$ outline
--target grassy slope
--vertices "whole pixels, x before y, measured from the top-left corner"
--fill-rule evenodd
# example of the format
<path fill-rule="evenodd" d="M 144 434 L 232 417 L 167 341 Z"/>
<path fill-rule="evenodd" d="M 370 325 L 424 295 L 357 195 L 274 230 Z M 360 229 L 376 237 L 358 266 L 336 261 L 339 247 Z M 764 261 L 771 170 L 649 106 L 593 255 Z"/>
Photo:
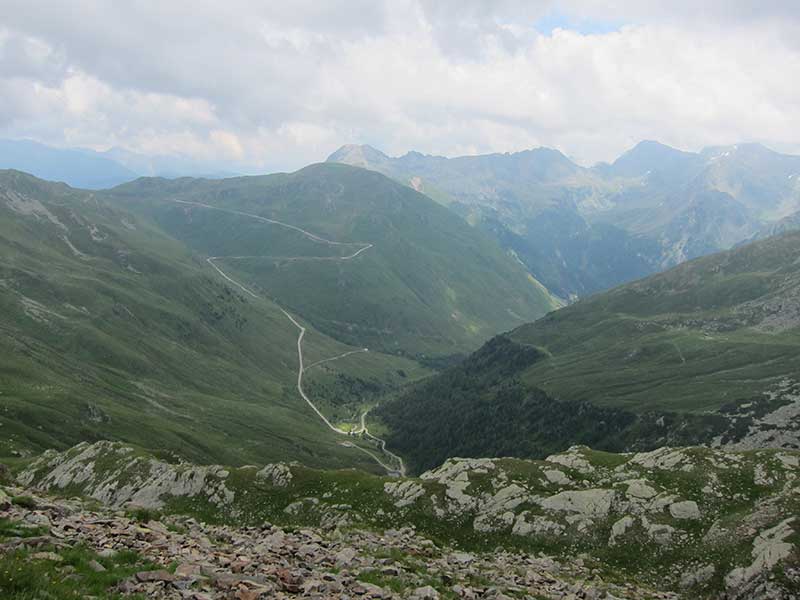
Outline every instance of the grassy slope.
<path fill-rule="evenodd" d="M 0 455 L 16 450 L 65 447 L 83 439 L 117 438 L 203 462 L 222 461 L 239 464 L 259 460 L 294 459 L 321 466 L 354 465 L 373 468 L 365 454 L 338 446 L 339 438 L 328 432 L 295 392 L 297 331 L 272 302 L 246 297 L 228 285 L 204 262 L 149 222 L 99 200 L 96 195 L 45 182 L 17 172 L 0 172 L 0 349 L 0 424 L 3 431 Z M 375 353 L 318 368 L 315 377 L 337 372 L 378 385 L 399 383 L 425 373 L 410 361 Z M 303 343 L 310 362 L 351 349 L 310 329 Z"/>
<path fill-rule="evenodd" d="M 759 393 L 786 376 L 800 372 L 800 339 L 797 328 L 797 291 L 800 280 L 800 234 L 790 234 L 687 263 L 669 271 L 591 298 L 511 332 L 513 340 L 538 347 L 549 356 L 522 374 L 523 381 L 539 387 L 558 398 L 589 401 L 604 406 L 622 407 L 635 411 L 660 409 L 699 412 L 714 410 L 727 403 Z M 770 327 L 771 322 L 794 319 L 792 328 Z"/>
<path fill-rule="evenodd" d="M 315 244 L 291 232 L 244 217 L 178 205 L 168 200 L 196 201 L 273 218 L 299 226 L 332 240 L 371 243 L 375 246 L 351 261 L 286 261 L 267 259 L 223 261 L 225 269 L 258 287 L 309 320 L 322 331 L 350 343 L 407 355 L 446 355 L 470 350 L 495 333 L 539 316 L 556 306 L 547 292 L 527 275 L 524 269 L 481 234 L 426 197 L 373 172 L 338 164 L 319 164 L 291 174 L 221 180 L 141 180 L 112 190 L 113 198 L 135 210 L 151 213 L 166 230 L 206 255 L 333 256 L 354 251 L 357 247 L 339 248 Z"/>
<path fill-rule="evenodd" d="M 388 427 L 387 440 L 416 469 L 430 468 L 450 456 L 501 456 L 540 457 L 578 442 L 611 451 L 704 443 L 720 435 L 725 441 L 741 439 L 756 414 L 774 411 L 786 399 L 765 395 L 785 379 L 796 380 L 800 367 L 800 297 L 800 232 L 687 263 L 669 271 L 582 301 L 491 341 L 461 364 L 408 388 L 371 414 Z"/>

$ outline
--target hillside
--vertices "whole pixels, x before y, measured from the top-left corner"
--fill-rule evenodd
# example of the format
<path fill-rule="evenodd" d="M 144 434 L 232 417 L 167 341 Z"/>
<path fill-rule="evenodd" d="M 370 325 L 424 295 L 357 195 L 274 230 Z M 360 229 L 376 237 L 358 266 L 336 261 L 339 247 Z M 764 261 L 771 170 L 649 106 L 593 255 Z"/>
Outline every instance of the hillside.
<path fill-rule="evenodd" d="M 785 377 L 794 377 L 800 364 L 800 233 L 791 233 L 686 263 L 664 273 L 603 293 L 510 333 L 511 340 L 539 347 L 549 358 L 523 376 L 559 398 L 587 400 L 602 406 L 622 406 L 633 410 L 672 409 L 698 413 L 715 409 L 739 399 L 762 394 Z"/>
<path fill-rule="evenodd" d="M 717 443 L 748 447 L 772 446 L 800 448 L 800 296 L 800 233 L 794 232 L 693 261 L 666 272 L 586 299 L 491 341 L 462 364 L 408 390 L 376 413 L 393 431 L 388 441 L 416 466 L 426 468 L 450 456 L 540 456 L 575 443 L 586 443 L 602 449 L 653 448 L 667 444 Z"/>
<path fill-rule="evenodd" d="M 243 293 L 179 241 L 166 235 L 154 222 L 105 201 L 97 194 L 46 182 L 16 171 L 0 171 L 0 353 L 4 357 L 0 364 L 0 456 L 25 455 L 47 448 L 64 448 L 82 440 L 119 439 L 169 455 L 173 453 L 200 462 L 224 461 L 235 465 L 271 457 L 276 460 L 300 460 L 311 465 L 379 468 L 367 454 L 341 445 L 342 436 L 331 432 L 297 393 L 298 329 L 272 301 Z M 341 344 L 308 326 L 303 343 L 306 365 L 355 351 L 360 353 L 315 367 L 305 380 L 322 393 L 321 405 L 331 419 L 357 422 L 362 406 L 368 406 L 376 394 L 428 372 L 411 361 Z"/>
<path fill-rule="evenodd" d="M 709 599 L 790 598 L 800 590 L 798 501 L 799 453 L 788 451 L 731 452 L 697 448 L 665 448 L 651 453 L 607 454 L 579 446 L 537 462 L 508 459 L 454 459 L 418 477 L 399 480 L 352 471 L 321 471 L 280 463 L 236 468 L 171 464 L 120 444 L 82 444 L 64 453 L 48 452 L 27 466 L 7 489 L 16 496 L 11 504 L 0 489 L 0 509 L 7 506 L 0 537 L 17 534 L 10 542 L 21 554 L 6 560 L 27 574 L 42 558 L 27 547 L 60 553 L 76 564 L 83 574 L 90 559 L 103 562 L 121 584 L 118 590 L 174 599 L 181 588 L 211 598 L 287 598 L 302 594 L 328 598 L 363 597 L 391 599 L 488 598 L 540 597 L 545 598 Z M 18 577 L 18 587 L 101 583 L 85 576 L 68 580 Z M 42 495 L 85 497 L 91 504 Z M 0 570 L 0 588 L 12 582 Z"/>
<path fill-rule="evenodd" d="M 514 153 L 449 158 L 410 153 L 400 157 L 390 157 L 371 147 L 345 146 L 327 159 L 377 170 L 437 199 L 520 258 L 532 275 L 562 298 L 583 297 L 647 275 L 700 256 L 733 247 L 800 209 L 800 157 L 781 155 L 755 143 L 706 149 L 698 153 L 684 152 L 653 141 L 643 141 L 612 163 L 584 169 L 553 149 L 542 148 Z"/>
<path fill-rule="evenodd" d="M 215 180 L 181 179 L 177 180 L 143 179 L 116 188 L 105 195 L 111 201 L 155 220 L 163 229 L 201 255 L 219 257 L 215 263 L 312 323 L 318 330 L 348 343 L 426 360 L 470 351 L 494 334 L 545 314 L 558 305 L 545 289 L 489 239 L 426 197 L 375 172 L 334 164 L 318 164 L 290 174 Z"/>

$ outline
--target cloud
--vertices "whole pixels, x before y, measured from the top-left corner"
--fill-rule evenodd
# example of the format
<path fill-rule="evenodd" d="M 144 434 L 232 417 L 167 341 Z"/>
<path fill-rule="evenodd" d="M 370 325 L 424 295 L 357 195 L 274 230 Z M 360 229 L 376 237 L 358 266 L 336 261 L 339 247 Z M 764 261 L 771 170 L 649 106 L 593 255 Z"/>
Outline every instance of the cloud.
<path fill-rule="evenodd" d="M 566 5 L 574 12 L 609 18 L 624 18 L 638 22 L 655 22 L 696 26 L 727 26 L 733 23 L 753 24 L 755 22 L 777 19 L 795 21 L 800 20 L 800 11 L 795 0 L 704 0 L 700 3 L 696 0 L 672 0 L 668 3 L 661 0 L 567 0 Z"/>
<path fill-rule="evenodd" d="M 800 153 L 795 133 L 800 129 L 800 12 L 791 1 L 710 0 L 702 5 L 684 0 L 667 4 L 654 0 L 582 1 L 374 0 L 276 3 L 230 0 L 224 3 L 78 0 L 40 3 L 0 0 L 5 18 L 0 29 L 0 135 L 103 149 L 114 145 L 149 153 L 180 153 L 250 171 L 296 168 L 323 158 L 342 143 L 369 143 L 397 154 L 411 149 L 442 154 L 511 151 L 541 145 L 553 146 L 586 163 L 611 159 L 640 139 L 652 138 L 689 149 L 743 141 L 762 141 L 779 149 Z"/>

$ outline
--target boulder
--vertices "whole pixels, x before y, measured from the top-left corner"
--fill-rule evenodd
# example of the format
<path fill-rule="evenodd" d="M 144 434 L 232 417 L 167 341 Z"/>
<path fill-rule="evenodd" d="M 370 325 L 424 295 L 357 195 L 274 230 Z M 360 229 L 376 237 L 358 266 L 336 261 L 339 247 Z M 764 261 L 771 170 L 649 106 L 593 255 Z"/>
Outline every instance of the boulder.
<path fill-rule="evenodd" d="M 334 562 L 337 568 L 347 567 L 353 564 L 357 557 L 357 553 L 355 549 L 348 547 L 340 550 L 333 556 Z"/>
<path fill-rule="evenodd" d="M 412 593 L 409 598 L 412 600 L 439 600 L 440 596 L 439 592 L 431 586 L 423 586 L 415 589 Z"/>
<path fill-rule="evenodd" d="M 712 579 L 716 571 L 714 565 L 709 564 L 699 567 L 699 568 L 684 574 L 681 578 L 680 585 L 683 588 L 690 588 L 704 583 Z"/>
<path fill-rule="evenodd" d="M 726 588 L 736 590 L 749 581 L 770 570 L 790 555 L 794 549 L 794 545 L 786 541 L 794 532 L 792 524 L 796 521 L 796 517 L 789 517 L 771 528 L 761 532 L 755 539 L 753 543 L 752 556 L 753 560 L 750 565 L 733 569 L 725 578 Z"/>
<path fill-rule="evenodd" d="M 545 517 L 539 515 L 531 516 L 528 511 L 524 511 L 517 516 L 512 529 L 512 534 L 521 536 L 538 535 L 558 535 L 564 532 L 565 528 L 563 525 Z"/>
<path fill-rule="evenodd" d="M 291 482 L 293 478 L 292 472 L 289 466 L 284 463 L 276 463 L 272 464 L 268 464 L 255 474 L 257 478 L 268 482 L 276 487 L 287 487 Z"/>
<path fill-rule="evenodd" d="M 538 500 L 538 504 L 545 510 L 576 513 L 591 517 L 604 517 L 609 514 L 615 497 L 615 491 L 607 489 L 591 489 L 587 490 L 566 491 Z"/>
<path fill-rule="evenodd" d="M 635 518 L 626 515 L 614 523 L 612 526 L 611 532 L 608 543 L 611 547 L 617 543 L 617 539 L 625 534 L 635 523 Z"/>
<path fill-rule="evenodd" d="M 626 493 L 631 498 L 642 500 L 648 500 L 654 497 L 658 494 L 657 490 L 649 485 L 643 479 L 635 479 L 633 480 L 625 481 L 628 487 Z"/>
<path fill-rule="evenodd" d="M 700 510 L 696 502 L 692 501 L 680 501 L 671 504 L 669 507 L 669 511 L 673 518 L 680 519 L 686 519 L 695 520 L 701 518 Z"/>
<path fill-rule="evenodd" d="M 546 458 L 546 462 L 557 463 L 585 474 L 593 473 L 595 469 L 582 453 L 582 447 L 578 446 L 574 446 L 569 448 L 566 452 L 549 456 Z"/>
<path fill-rule="evenodd" d="M 384 484 L 384 491 L 395 500 L 394 505 L 398 508 L 402 508 L 410 505 L 425 494 L 425 490 L 423 486 L 410 480 L 396 482 L 388 482 Z"/>

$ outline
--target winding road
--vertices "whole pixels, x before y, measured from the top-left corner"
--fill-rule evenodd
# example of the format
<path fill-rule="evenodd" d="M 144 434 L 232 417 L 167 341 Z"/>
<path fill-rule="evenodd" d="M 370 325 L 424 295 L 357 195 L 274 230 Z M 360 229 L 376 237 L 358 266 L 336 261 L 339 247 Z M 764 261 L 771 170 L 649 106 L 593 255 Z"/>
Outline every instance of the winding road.
<path fill-rule="evenodd" d="M 303 388 L 303 377 L 306 371 L 316 366 L 362 352 L 369 352 L 368 348 L 352 350 L 333 357 L 320 360 L 305 367 L 302 344 L 306 330 L 289 312 L 275 302 L 276 306 L 299 331 L 296 345 L 299 363 L 296 387 L 300 395 L 329 429 L 338 434 L 350 437 L 362 434 L 376 442 L 382 452 L 397 463 L 396 467 L 388 466 L 376 454 L 349 441 L 340 442 L 341 446 L 354 448 L 367 454 L 391 475 L 406 476 L 405 464 L 401 457 L 386 449 L 386 441 L 370 433 L 365 422 L 369 409 L 365 410 L 360 417 L 360 427 L 353 430 L 344 430 L 332 424 L 307 395 Z M 253 298 L 261 298 L 258 294 L 224 272 L 214 261 L 225 259 L 229 260 L 253 258 L 263 258 L 287 260 L 335 260 L 339 261 L 350 260 L 373 247 L 371 243 L 347 242 L 339 242 L 328 240 L 296 226 L 250 213 L 222 208 L 202 203 L 177 200 L 172 202 L 214 210 L 251 218 L 266 223 L 283 227 L 297 232 L 317 243 L 333 246 L 359 246 L 352 254 L 339 257 L 292 257 L 248 256 L 208 257 L 206 260 L 221 277 Z"/>

